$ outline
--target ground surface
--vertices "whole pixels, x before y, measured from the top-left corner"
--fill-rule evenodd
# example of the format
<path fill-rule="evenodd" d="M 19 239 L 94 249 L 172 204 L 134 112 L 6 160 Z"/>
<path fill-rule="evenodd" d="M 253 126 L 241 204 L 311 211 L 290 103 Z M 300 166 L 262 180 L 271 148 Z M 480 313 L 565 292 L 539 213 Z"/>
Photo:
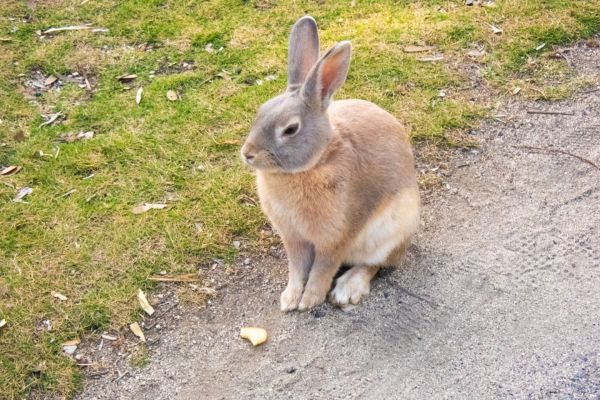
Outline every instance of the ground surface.
<path fill-rule="evenodd" d="M 352 40 L 353 56 L 349 77 L 337 97 L 372 100 L 404 121 L 420 151 L 420 180 L 424 195 L 440 187 L 448 170 L 434 155 L 447 145 L 466 148 L 481 137 L 468 132 L 507 99 L 558 100 L 590 87 L 588 77 L 575 75 L 569 64 L 571 56 L 560 48 L 581 39 L 590 47 L 600 47 L 600 8 L 597 0 L 529 0 L 477 1 L 469 7 L 464 0 L 294 1 L 248 0 L 173 1 L 169 0 L 1 0 L 0 9 L 0 321 L 7 321 L 0 329 L 0 397 L 10 399 L 29 397 L 70 397 L 82 390 L 84 373 L 115 375 L 110 363 L 86 347 L 93 342 L 98 349 L 101 332 L 108 331 L 119 340 L 104 343 L 103 350 L 114 350 L 138 368 L 159 350 L 154 339 L 166 340 L 174 315 L 187 316 L 171 306 L 178 302 L 204 307 L 209 291 L 219 291 L 218 305 L 230 297 L 222 288 L 221 277 L 250 298 L 264 299 L 248 287 L 231 280 L 237 273 L 246 280 L 275 271 L 268 288 L 279 292 L 284 260 L 259 261 L 256 254 L 277 244 L 258 206 L 253 176 L 241 164 L 238 152 L 260 104 L 285 89 L 288 34 L 294 20 L 308 12 L 319 22 L 322 51 L 341 39 Z M 192 284 L 160 285 L 149 278 L 158 275 L 191 274 L 197 281 Z M 136 296 L 139 289 L 146 292 L 162 317 L 145 318 Z M 146 324 L 149 350 L 131 336 L 128 326 L 135 321 Z M 84 341 L 71 358 L 64 355 L 64 344 Z M 437 198 L 427 205 L 427 215 L 437 215 Z M 139 214 L 146 202 L 158 207 Z M 13 201 L 18 193 L 28 194 L 21 203 Z M 238 267 L 249 256 L 251 268 Z M 425 235 L 418 243 L 432 243 Z"/>
<path fill-rule="evenodd" d="M 600 90 L 557 103 L 512 103 L 501 109 L 496 120 L 485 124 L 475 134 L 483 140 L 482 148 L 456 154 L 447 169 L 444 187 L 426 200 L 423 227 L 404 267 L 383 273 L 375 279 L 370 297 L 348 313 L 327 305 L 308 313 L 282 314 L 278 309 L 279 292 L 284 288 L 285 259 L 274 254 L 246 268 L 242 278 L 229 283 L 204 311 L 177 310 L 181 316 L 168 331 L 148 330 L 148 336 L 161 339 L 151 344 L 151 364 L 134 370 L 123 360 L 114 361 L 109 374 L 89 379 L 81 399 L 285 399 L 401 398 L 406 399 L 478 398 L 597 399 L 600 395 L 600 212 L 600 169 L 565 153 L 535 151 L 526 146 L 567 151 L 600 165 Z M 600 50 L 576 46 L 566 54 L 579 72 L 600 77 Z M 255 349 L 237 337 L 240 326 L 264 326 L 271 335 L 267 343 Z M 569 115 L 530 114 L 527 110 L 549 110 L 573 113 Z M 115 380 L 118 371 L 127 375 Z"/>

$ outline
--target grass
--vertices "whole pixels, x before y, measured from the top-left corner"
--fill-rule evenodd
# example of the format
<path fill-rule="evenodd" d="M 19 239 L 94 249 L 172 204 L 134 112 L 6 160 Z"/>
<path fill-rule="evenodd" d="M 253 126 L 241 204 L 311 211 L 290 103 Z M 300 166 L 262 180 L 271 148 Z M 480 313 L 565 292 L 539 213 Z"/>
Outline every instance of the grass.
<path fill-rule="evenodd" d="M 29 1 L 3 0 L 0 9 L 0 166 L 22 165 L 22 172 L 0 178 L 0 318 L 8 322 L 0 331 L 0 398 L 17 399 L 39 391 L 70 397 L 82 386 L 82 372 L 61 351 L 60 343 L 78 337 L 97 335 L 107 329 L 118 329 L 141 316 L 135 297 L 137 288 L 153 291 L 147 277 L 164 270 L 172 274 L 194 272 L 215 257 L 231 262 L 237 253 L 231 242 L 238 240 L 249 247 L 256 246 L 265 220 L 256 204 L 252 175 L 239 165 L 238 151 L 258 105 L 285 87 L 287 34 L 294 20 L 308 11 L 320 24 L 323 48 L 341 39 L 352 39 L 355 51 L 350 76 L 339 97 L 360 97 L 380 104 L 406 122 L 415 141 L 463 145 L 457 132 L 474 125 L 495 104 L 492 99 L 510 95 L 515 87 L 521 87 L 520 97 L 563 98 L 585 82 L 575 77 L 564 59 L 552 57 L 554 47 L 600 32 L 600 9 L 596 1 L 497 0 L 495 7 L 465 7 L 462 1 L 370 1 L 342 2 L 213 0 L 205 2 L 184 2 L 163 0 Z M 62 88 L 36 93 L 24 85 L 37 71 L 47 75 L 86 74 L 93 91 L 63 80 Z M 39 38 L 37 30 L 85 23 L 109 29 L 109 33 L 64 32 Z M 424 54 L 407 54 L 402 50 L 405 45 L 427 45 L 444 54 L 443 62 L 431 63 L 416 60 Z M 168 208 L 135 215 L 131 207 L 143 202 L 167 202 Z M 58 141 L 63 134 L 94 130 L 94 139 L 67 143 Z M 40 114 L 61 112 L 65 118 L 58 123 L 42 127 Z M 26 203 L 11 202 L 19 187 L 34 188 Z M 144 347 L 132 356 L 133 366 L 147 363 L 147 351 Z M 117 77 L 126 73 L 139 75 L 133 84 L 120 83 Z M 480 86 L 472 86 L 474 71 L 463 66 L 477 63 Z M 486 52 L 473 62 L 466 53 L 476 47 Z M 135 91 L 141 85 L 145 91 L 140 106 L 135 105 Z M 167 101 L 166 91 L 176 90 L 179 101 Z M 69 300 L 59 302 L 50 292 L 62 292 Z M 493 34 L 490 24 L 503 28 L 503 35 Z M 44 327 L 44 320 L 52 322 L 51 332 Z M 437 96 L 444 89 L 446 98 Z"/>

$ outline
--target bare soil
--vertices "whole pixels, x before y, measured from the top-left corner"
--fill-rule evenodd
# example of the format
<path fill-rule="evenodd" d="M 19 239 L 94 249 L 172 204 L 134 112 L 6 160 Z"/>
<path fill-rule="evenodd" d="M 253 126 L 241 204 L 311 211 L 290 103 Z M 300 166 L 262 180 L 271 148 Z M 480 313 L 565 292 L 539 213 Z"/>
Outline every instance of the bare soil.
<path fill-rule="evenodd" d="M 135 368 L 108 343 L 102 351 L 110 362 L 104 375 L 89 376 L 81 399 L 505 399 L 600 399 L 600 175 L 600 157 L 600 91 L 586 91 L 569 100 L 555 103 L 513 101 L 498 112 L 499 118 L 488 121 L 473 134 L 483 143 L 480 148 L 459 152 L 451 159 L 442 187 L 426 199 L 423 226 L 403 267 L 384 271 L 373 281 L 371 295 L 355 308 L 345 312 L 328 304 L 310 312 L 284 314 L 279 311 L 279 295 L 285 284 L 286 258 L 276 250 L 265 256 L 252 256 L 248 266 L 241 261 L 238 274 L 205 309 L 175 308 L 169 311 L 179 317 L 160 330 L 148 328 L 150 361 L 146 367 Z M 578 72 L 600 78 L 600 50 L 580 45 L 573 46 L 568 56 Z M 239 338 L 239 327 L 253 325 L 267 328 L 269 341 L 256 349 Z M 532 114 L 527 111 L 563 112 L 567 114 Z"/>

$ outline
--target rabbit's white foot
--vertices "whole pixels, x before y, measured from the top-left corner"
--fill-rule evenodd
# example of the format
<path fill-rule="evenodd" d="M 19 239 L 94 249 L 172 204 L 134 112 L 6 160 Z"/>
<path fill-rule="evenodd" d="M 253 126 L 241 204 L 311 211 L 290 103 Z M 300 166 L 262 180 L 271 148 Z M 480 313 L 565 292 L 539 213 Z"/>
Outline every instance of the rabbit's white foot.
<path fill-rule="evenodd" d="M 342 306 L 350 304 L 357 304 L 363 296 L 367 296 L 370 292 L 370 282 L 371 276 L 358 267 L 354 267 L 337 279 L 335 287 L 331 292 L 329 296 L 331 302 Z"/>
<path fill-rule="evenodd" d="M 288 312 L 297 309 L 300 301 L 302 297 L 303 288 L 302 286 L 288 285 L 286 288 L 281 294 L 280 303 L 281 301 L 281 311 Z"/>

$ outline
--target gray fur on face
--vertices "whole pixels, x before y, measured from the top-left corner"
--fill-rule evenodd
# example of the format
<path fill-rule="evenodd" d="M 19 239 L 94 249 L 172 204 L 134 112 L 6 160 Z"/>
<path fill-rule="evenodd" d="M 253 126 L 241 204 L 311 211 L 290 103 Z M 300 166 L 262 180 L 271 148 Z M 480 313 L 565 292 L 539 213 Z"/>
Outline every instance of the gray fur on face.
<path fill-rule="evenodd" d="M 284 172 L 299 172 L 312 167 L 331 139 L 332 130 L 326 113 L 313 110 L 299 91 L 288 92 L 276 97 L 263 104 L 260 108 L 244 149 L 254 151 L 256 159 L 251 165 L 258 169 L 272 169 Z M 299 120 L 299 129 L 295 134 L 288 136 L 282 133 L 288 126 Z"/>
<path fill-rule="evenodd" d="M 341 42 L 335 45 L 319 59 L 319 43 L 316 22 L 310 17 L 306 16 L 297 21 L 291 31 L 288 66 L 288 88 L 285 93 L 266 102 L 260 108 L 250 133 L 241 151 L 242 159 L 249 165 L 257 169 L 291 173 L 306 171 L 315 166 L 330 142 L 334 133 L 330 123 L 327 111 L 332 95 L 345 81 L 350 61 L 351 47 L 349 42 Z M 298 129 L 286 129 L 297 125 Z"/>

